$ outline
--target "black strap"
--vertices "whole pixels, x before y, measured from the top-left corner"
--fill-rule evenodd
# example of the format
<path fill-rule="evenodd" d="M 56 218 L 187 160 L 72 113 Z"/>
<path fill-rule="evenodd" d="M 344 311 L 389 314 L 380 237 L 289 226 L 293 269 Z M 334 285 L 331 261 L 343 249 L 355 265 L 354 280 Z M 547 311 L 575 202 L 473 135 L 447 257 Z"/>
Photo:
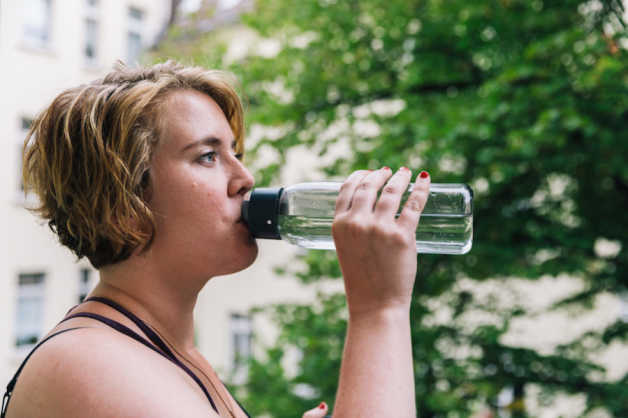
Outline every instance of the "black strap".
<path fill-rule="evenodd" d="M 27 362 L 36 350 L 44 343 L 50 339 L 55 336 L 69 331 L 87 327 L 73 327 L 75 328 L 70 328 L 59 331 L 50 335 L 38 343 L 31 351 L 23 361 L 11 380 L 8 384 L 4 395 L 2 401 L 2 406 L 0 412 L 0 418 L 5 418 L 6 413 L 10 399 L 18 378 Z"/>
<path fill-rule="evenodd" d="M 160 351 L 141 336 L 134 331 L 124 325 L 103 316 L 89 312 L 80 312 L 64 318 L 60 323 L 62 323 L 68 320 L 78 317 L 85 317 L 97 320 L 104 323 L 109 326 L 141 343 L 164 357 L 168 358 L 165 354 Z"/>
<path fill-rule="evenodd" d="M 93 301 L 102 303 L 116 310 L 134 322 L 154 344 L 162 350 L 162 355 L 164 354 L 172 361 L 183 369 L 189 375 L 194 379 L 201 388 L 208 398 L 213 408 L 218 412 L 218 411 L 211 397 L 205 387 L 197 376 L 183 363 L 179 360 L 159 336 L 149 326 L 130 311 L 111 299 L 96 296 L 85 299 L 83 302 Z M 233 398 L 245 414 L 250 418 L 250 416 L 243 406 L 234 398 Z M 119 323 L 112 321 L 128 330 L 139 337 L 136 333 Z M 141 336 L 143 341 L 145 341 Z"/>
<path fill-rule="evenodd" d="M 201 381 L 186 365 L 182 363 L 174 356 L 171 357 L 160 350 L 134 331 L 120 323 L 100 315 L 88 312 L 78 312 L 80 313 L 73 314 L 63 319 L 62 322 L 78 317 L 85 317 L 97 320 L 126 335 L 141 343 L 172 362 L 183 369 L 200 387 L 210 403 L 213 409 L 218 413 L 218 410 L 211 396 Z M 162 341 L 161 345 L 165 345 Z"/>
<path fill-rule="evenodd" d="M 116 310 L 128 318 L 138 326 L 150 340 L 152 342 L 171 358 L 176 360 L 176 357 L 163 341 L 150 327 L 131 312 L 117 303 L 109 299 L 101 297 L 91 297 L 84 300 L 84 302 L 91 301 L 99 302 L 107 305 Z"/>
<path fill-rule="evenodd" d="M 59 324 L 76 317 L 85 317 L 93 319 L 103 323 L 120 332 L 130 337 L 171 361 L 181 368 L 199 385 L 209 401 L 213 409 L 218 413 L 218 410 L 208 391 L 198 377 L 184 364 L 176 357 L 163 341 L 152 329 L 136 316 L 128 310 L 110 299 L 99 297 L 90 297 L 83 302 L 92 301 L 103 303 L 111 307 L 127 317 L 141 329 L 155 345 L 151 343 L 131 329 L 120 323 L 109 318 L 96 314 L 88 312 L 82 312 L 67 316 L 62 320 Z M 75 327 L 59 331 L 47 337 L 36 345 L 24 360 L 15 374 L 7 386 L 7 390 L 3 396 L 2 405 L 0 412 L 0 418 L 5 418 L 6 411 L 14 388 L 18 378 L 23 368 L 35 350 L 49 339 L 55 336 L 68 331 L 86 327 Z M 238 401 L 234 398 L 235 401 L 249 418 L 251 417 Z M 67 311 L 69 314 L 76 306 Z"/>

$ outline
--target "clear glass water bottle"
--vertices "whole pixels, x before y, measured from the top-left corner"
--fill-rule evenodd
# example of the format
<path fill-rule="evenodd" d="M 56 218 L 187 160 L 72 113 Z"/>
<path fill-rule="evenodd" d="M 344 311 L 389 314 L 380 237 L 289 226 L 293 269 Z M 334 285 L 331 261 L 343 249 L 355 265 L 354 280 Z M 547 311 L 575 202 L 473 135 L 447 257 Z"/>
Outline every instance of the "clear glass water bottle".
<path fill-rule="evenodd" d="M 331 228 L 335 210 L 335 204 L 342 182 L 311 182 L 285 187 L 252 189 L 248 200 L 243 201 L 242 216 L 255 238 L 282 239 L 302 247 L 314 249 L 335 249 Z M 464 184 L 444 184 L 432 183 L 427 203 L 422 213 L 416 233 L 416 248 L 418 253 L 451 254 L 466 254 L 472 247 L 472 203 L 473 193 L 469 186 Z M 414 184 L 410 184 L 408 190 L 402 197 L 402 208 Z"/>

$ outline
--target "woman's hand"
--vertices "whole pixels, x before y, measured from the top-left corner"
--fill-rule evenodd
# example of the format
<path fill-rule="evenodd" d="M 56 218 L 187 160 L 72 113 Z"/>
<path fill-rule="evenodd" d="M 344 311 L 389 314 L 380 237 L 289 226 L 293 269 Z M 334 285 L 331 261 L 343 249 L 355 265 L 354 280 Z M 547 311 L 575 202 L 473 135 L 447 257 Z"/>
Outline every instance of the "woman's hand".
<path fill-rule="evenodd" d="M 409 312 L 412 290 L 417 268 L 416 237 L 415 233 L 420 216 L 428 197 L 430 180 L 426 171 L 420 174 L 400 216 L 395 218 L 401 199 L 411 179 L 411 172 L 403 167 L 394 175 L 387 167 L 373 172 L 358 171 L 352 174 L 343 185 L 338 196 L 332 231 L 344 279 L 349 311 L 346 343 L 344 348 L 338 392 L 334 406 L 334 413 L 339 417 L 384 417 L 407 418 L 416 417 L 416 412 Z M 380 189 L 382 194 L 377 198 Z"/>
<path fill-rule="evenodd" d="M 421 213 L 428 198 L 430 181 L 427 171 L 417 177 L 415 186 L 399 217 L 395 218 L 403 194 L 407 189 L 411 179 L 411 171 L 403 167 L 393 175 L 388 166 L 376 171 L 355 171 L 342 185 L 336 204 L 336 210 L 332 231 L 340 264 L 343 274 L 350 315 L 359 316 L 382 312 L 392 308 L 409 309 L 414 281 L 417 268 L 416 239 L 415 233 Z M 382 188 L 381 196 L 377 200 L 377 193 Z"/>

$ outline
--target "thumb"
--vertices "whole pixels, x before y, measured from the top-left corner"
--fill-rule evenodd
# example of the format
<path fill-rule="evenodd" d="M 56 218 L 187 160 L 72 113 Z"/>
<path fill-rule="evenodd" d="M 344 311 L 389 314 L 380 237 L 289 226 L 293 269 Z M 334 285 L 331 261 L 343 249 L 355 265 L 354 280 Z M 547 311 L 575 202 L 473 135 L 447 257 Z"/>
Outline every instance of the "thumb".
<path fill-rule="evenodd" d="M 316 408 L 311 409 L 307 411 L 303 414 L 302 418 L 324 418 L 326 415 L 328 411 L 328 407 L 326 403 L 325 402 L 321 402 Z"/>

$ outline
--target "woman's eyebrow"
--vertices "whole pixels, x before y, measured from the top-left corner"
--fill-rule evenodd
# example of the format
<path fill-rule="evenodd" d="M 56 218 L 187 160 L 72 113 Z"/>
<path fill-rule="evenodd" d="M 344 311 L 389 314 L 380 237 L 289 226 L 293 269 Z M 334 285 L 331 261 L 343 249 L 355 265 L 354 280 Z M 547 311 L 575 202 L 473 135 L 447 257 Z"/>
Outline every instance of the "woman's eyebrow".
<path fill-rule="evenodd" d="M 222 145 L 223 141 L 221 139 L 214 136 L 210 136 L 196 141 L 194 141 L 184 146 L 181 152 L 184 152 L 199 145 L 218 146 Z M 231 144 L 231 148 L 235 150 L 236 146 L 236 141 L 234 140 Z"/>

